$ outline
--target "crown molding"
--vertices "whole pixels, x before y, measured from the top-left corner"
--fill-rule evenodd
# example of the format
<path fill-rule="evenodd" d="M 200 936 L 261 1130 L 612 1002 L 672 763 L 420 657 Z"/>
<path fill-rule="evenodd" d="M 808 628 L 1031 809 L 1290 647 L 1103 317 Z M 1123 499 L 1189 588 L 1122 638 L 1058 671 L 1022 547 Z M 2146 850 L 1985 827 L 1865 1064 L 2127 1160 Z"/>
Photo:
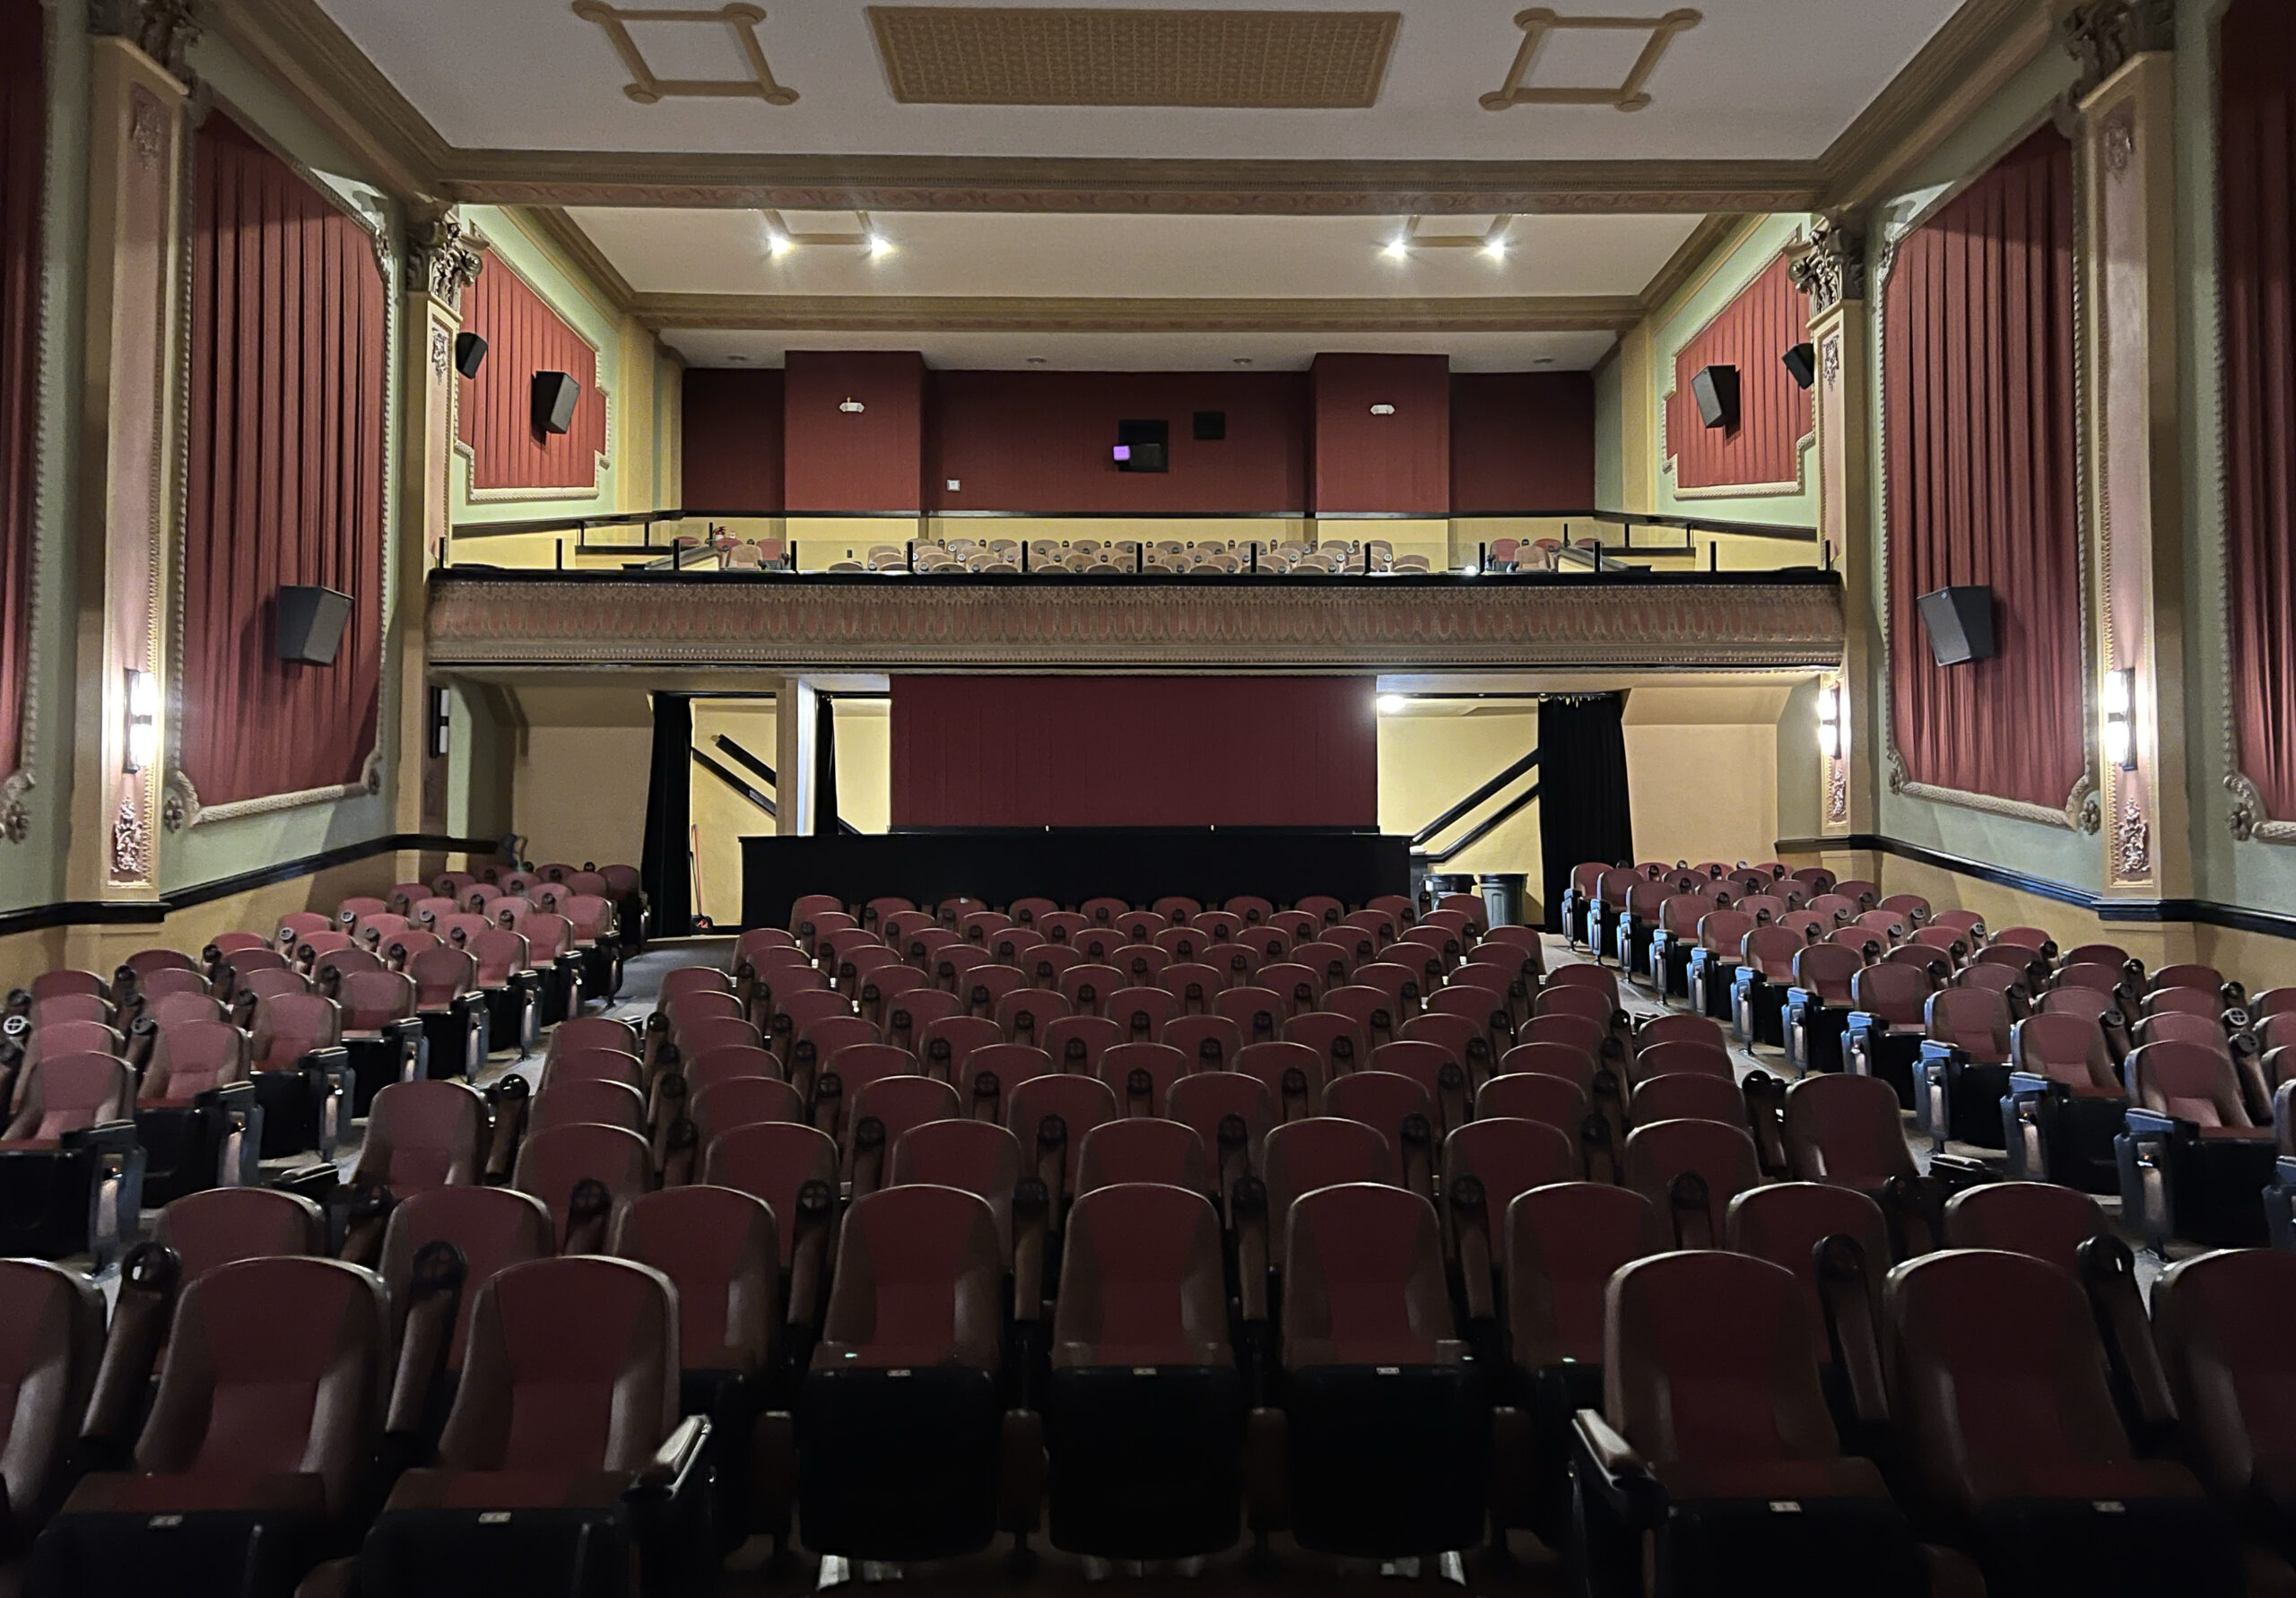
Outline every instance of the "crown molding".
<path fill-rule="evenodd" d="M 1822 204 L 1798 208 L 1854 210 L 1883 198 L 1903 173 L 1928 155 L 2048 47 L 2054 34 L 2057 0 L 1967 0 L 1830 147 L 1819 163 L 1823 174 Z"/>
<path fill-rule="evenodd" d="M 1074 331 L 1184 333 L 1268 331 L 1334 332 L 1617 332 L 1632 326 L 1643 313 L 1635 297 L 1336 298 L 1318 300 L 1184 298 L 640 294 L 631 309 L 648 328 L 813 332 L 1049 332 Z"/>
<path fill-rule="evenodd" d="M 457 200 L 507 204 L 1032 213 L 1380 215 L 1509 213 L 1633 213 L 1808 209 L 1824 177 L 1815 161 L 1299 161 L 908 155 L 837 156 L 602 152 L 458 150 L 440 178 L 446 192 Z"/>
<path fill-rule="evenodd" d="M 1657 313 L 1719 252 L 1726 248 L 1735 239 L 1744 218 L 1718 212 L 1706 216 L 1643 289 L 1639 298 L 1647 313 Z"/>
<path fill-rule="evenodd" d="M 408 201 L 423 201 L 437 195 L 439 175 L 454 151 L 426 118 L 313 0 L 234 0 L 207 8 L 206 25 L 286 92 L 300 109 L 369 167 L 373 182 Z"/>
<path fill-rule="evenodd" d="M 587 276 L 615 313 L 630 314 L 640 297 L 615 265 L 578 223 L 561 207 L 539 205 L 519 213 L 533 231 L 555 247 L 579 273 Z"/>

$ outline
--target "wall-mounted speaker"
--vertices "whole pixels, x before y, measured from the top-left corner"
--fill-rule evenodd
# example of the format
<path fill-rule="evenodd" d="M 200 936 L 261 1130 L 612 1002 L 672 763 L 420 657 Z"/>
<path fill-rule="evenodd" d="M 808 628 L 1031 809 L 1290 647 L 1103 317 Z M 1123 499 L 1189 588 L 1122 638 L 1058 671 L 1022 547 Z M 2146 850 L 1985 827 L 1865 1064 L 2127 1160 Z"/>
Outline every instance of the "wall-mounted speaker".
<path fill-rule="evenodd" d="M 1114 458 L 1118 471 L 1140 473 L 1166 473 L 1169 469 L 1169 421 L 1159 420 L 1119 421 Z"/>
<path fill-rule="evenodd" d="M 1197 441 L 1222 441 L 1226 438 L 1227 427 L 1225 411 L 1197 411 L 1193 413 L 1193 439 Z"/>
<path fill-rule="evenodd" d="M 561 435 L 569 433 L 580 393 L 579 382 L 565 372 L 545 371 L 535 373 L 532 387 L 533 424 L 537 431 Z"/>
<path fill-rule="evenodd" d="M 1989 660 L 1996 654 L 1993 589 L 1983 586 L 1947 586 L 1918 597 L 1918 609 L 1930 640 L 1935 663 L 1940 666 Z"/>
<path fill-rule="evenodd" d="M 1806 390 L 1813 386 L 1816 372 L 1813 343 L 1803 343 L 1789 348 L 1782 356 L 1783 363 L 1800 388 Z"/>
<path fill-rule="evenodd" d="M 466 378 L 474 378 L 478 376 L 488 350 L 487 341 L 476 333 L 465 331 L 457 334 L 455 343 L 454 364 L 459 375 Z"/>
<path fill-rule="evenodd" d="M 275 653 L 281 661 L 329 666 L 335 661 L 352 603 L 351 595 L 319 586 L 282 586 L 277 594 Z"/>
<path fill-rule="evenodd" d="M 1692 392 L 1706 429 L 1735 428 L 1739 419 L 1740 376 L 1735 366 L 1710 366 L 1700 369 L 1692 378 Z"/>

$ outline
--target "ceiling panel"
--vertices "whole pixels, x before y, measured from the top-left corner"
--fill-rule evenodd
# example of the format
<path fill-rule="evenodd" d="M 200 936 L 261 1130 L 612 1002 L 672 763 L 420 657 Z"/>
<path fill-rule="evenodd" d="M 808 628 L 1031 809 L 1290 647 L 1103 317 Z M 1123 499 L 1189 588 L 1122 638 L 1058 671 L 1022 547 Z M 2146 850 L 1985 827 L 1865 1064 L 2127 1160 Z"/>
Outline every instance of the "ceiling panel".
<path fill-rule="evenodd" d="M 1609 333 L 1450 333 L 1439 334 L 1254 332 L 1239 334 L 1018 333 L 789 334 L 713 330 L 670 330 L 662 338 L 691 366 L 782 366 L 788 350 L 915 349 L 936 369 L 1208 370 L 1244 362 L 1259 370 L 1304 370 L 1317 353 L 1325 352 L 1447 354 L 1455 372 L 1591 369 L 1615 340 Z"/>

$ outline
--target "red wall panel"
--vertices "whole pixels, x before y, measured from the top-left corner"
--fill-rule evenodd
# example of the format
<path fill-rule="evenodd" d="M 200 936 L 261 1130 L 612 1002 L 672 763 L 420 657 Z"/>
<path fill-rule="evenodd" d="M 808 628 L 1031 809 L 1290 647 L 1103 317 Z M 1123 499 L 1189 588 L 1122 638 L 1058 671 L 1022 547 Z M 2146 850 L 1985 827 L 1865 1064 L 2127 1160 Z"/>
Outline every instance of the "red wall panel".
<path fill-rule="evenodd" d="M 1786 484 L 1798 481 L 1801 441 L 1813 433 L 1814 417 L 1812 392 L 1800 388 L 1780 359 L 1787 350 L 1807 340 L 1807 304 L 1787 275 L 1787 260 L 1782 255 L 1676 355 L 1674 392 L 1667 400 L 1667 447 L 1674 464 L 1678 490 Z M 1692 389 L 1692 379 L 1702 368 L 1718 365 L 1736 366 L 1741 382 L 1740 422 L 1733 429 L 1707 429 L 1703 424 Z"/>
<path fill-rule="evenodd" d="M 787 354 L 784 379 L 784 470 L 787 510 L 829 512 L 919 511 L 926 465 L 924 455 L 926 369 L 921 354 L 912 352 L 791 352 Z M 856 413 L 839 409 L 848 398 L 865 407 Z"/>
<path fill-rule="evenodd" d="M 1300 373 L 944 371 L 931 376 L 928 499 L 935 508 L 1156 514 L 1300 512 L 1306 508 L 1307 377 Z M 1110 454 L 1119 420 L 1167 420 L 1170 430 L 1170 471 L 1162 474 L 1118 472 Z M 1228 435 L 1223 440 L 1198 442 L 1191 435 L 1194 412 L 1224 411 Z M 951 478 L 963 484 L 953 493 L 944 486 Z"/>
<path fill-rule="evenodd" d="M 1451 464 L 1448 358 L 1439 355 L 1319 354 L 1311 366 L 1313 509 L 1318 514 L 1357 513 L 1438 517 L 1448 514 Z M 1393 415 L 1374 416 L 1370 410 L 1377 403 L 1395 405 Z"/>
<path fill-rule="evenodd" d="M 458 378 L 457 438 L 473 454 L 475 490 L 595 490 L 607 437 L 607 398 L 597 387 L 596 352 L 554 308 L 496 256 L 490 258 L 473 290 L 465 297 L 465 328 L 488 341 L 488 352 L 477 378 Z M 532 378 L 540 371 L 566 371 L 582 386 L 570 432 L 557 436 L 537 429 L 533 419 Z"/>
<path fill-rule="evenodd" d="M 1067 678 L 895 676 L 891 690 L 891 815 L 892 826 L 1039 826 L 1274 825 L 1372 827 L 1378 822 L 1378 740 L 1371 678 Z"/>
<path fill-rule="evenodd" d="M 683 480 L 680 505 L 695 510 L 779 512 L 784 505 L 783 455 L 784 440 L 783 373 L 770 369 L 692 369 L 684 373 L 682 388 Z"/>
<path fill-rule="evenodd" d="M 1883 295 L 1892 727 L 1910 774 L 1918 782 L 2059 808 L 2085 768 L 2075 428 L 2073 165 L 2070 144 L 2052 128 L 2043 128 L 1903 240 Z M 1987 662 L 1938 667 L 1916 608 L 1918 595 L 1949 585 L 1987 585 L 1996 592 L 1997 656 Z"/>
<path fill-rule="evenodd" d="M 1580 511 L 1595 508 L 1595 396 L 1591 373 L 1454 373 L 1450 378 L 1450 511 L 1454 516 Z"/>
<path fill-rule="evenodd" d="M 354 783 L 376 740 L 382 649 L 386 386 L 388 370 L 385 284 L 365 228 L 220 113 L 194 139 L 189 473 L 182 587 L 181 767 L 205 804 Z M 275 592 L 285 585 L 325 585 L 353 599 L 335 662 L 326 666 L 280 663 L 274 650 Z"/>
<path fill-rule="evenodd" d="M 41 227 L 47 132 L 44 8 L 30 0 L 0 3 L 0 777 L 16 770 L 21 763 L 23 701 L 30 644 L 30 557 L 34 538 L 40 286 L 43 257 Z"/>

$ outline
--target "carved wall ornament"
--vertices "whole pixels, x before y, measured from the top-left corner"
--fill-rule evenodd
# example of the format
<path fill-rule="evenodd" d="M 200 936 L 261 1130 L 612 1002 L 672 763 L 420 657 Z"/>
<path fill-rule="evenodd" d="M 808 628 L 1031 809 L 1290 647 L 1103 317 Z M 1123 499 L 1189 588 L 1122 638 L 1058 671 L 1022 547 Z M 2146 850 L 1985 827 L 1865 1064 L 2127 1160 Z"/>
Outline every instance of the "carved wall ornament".
<path fill-rule="evenodd" d="M 2133 800 L 2123 800 L 2116 824 L 2114 861 L 2117 875 L 2123 881 L 2143 880 L 2150 874 L 2149 827 L 2141 809 Z"/>
<path fill-rule="evenodd" d="M 1809 297 L 1813 319 L 1848 300 L 1864 300 L 1866 289 L 1866 239 L 1862 232 L 1850 230 L 1838 215 L 1820 216 L 1812 226 L 1809 239 L 1789 265 L 1789 275 L 1796 287 Z"/>
<path fill-rule="evenodd" d="M 800 96 L 775 80 L 757 31 L 768 13 L 752 4 L 730 4 L 717 9 L 622 9 L 600 0 L 574 0 L 573 14 L 601 27 L 632 80 L 622 88 L 629 100 L 649 106 L 667 98 L 737 99 L 754 98 L 780 108 L 795 104 Z M 696 24 L 722 26 L 732 38 L 746 76 L 727 79 L 662 79 L 656 74 L 628 29 L 631 22 L 655 24 Z"/>
<path fill-rule="evenodd" d="M 159 159 L 165 143 L 164 109 L 149 91 L 139 85 L 131 91 L 129 143 L 140 163 L 149 167 Z"/>
<path fill-rule="evenodd" d="M 34 780 L 29 772 L 20 770 L 0 784 L 0 837 L 13 843 L 21 843 L 29 836 L 30 821 L 29 810 L 24 801 L 24 795 L 33 786 Z"/>
<path fill-rule="evenodd" d="M 2103 133 L 2103 149 L 2108 169 L 2117 178 L 2126 174 L 2133 160 L 2135 139 L 2133 110 L 2125 105 L 2107 122 Z"/>
<path fill-rule="evenodd" d="M 96 35 L 126 39 L 179 81 L 187 84 L 191 80 L 187 63 L 187 52 L 203 32 L 198 0 L 90 0 L 90 31 Z"/>
<path fill-rule="evenodd" d="M 430 358 L 433 378 L 443 381 L 448 376 L 452 365 L 453 340 L 446 328 L 433 328 L 431 334 Z"/>
<path fill-rule="evenodd" d="M 2073 94 L 2075 100 L 2084 98 L 2137 54 L 2174 48 L 2176 0 L 2092 0 L 2074 7 L 2058 23 L 2060 40 L 2080 66 Z"/>
<path fill-rule="evenodd" d="M 1847 764 L 1843 760 L 1836 759 L 1828 762 L 1827 795 L 1827 818 L 1830 822 L 1839 823 L 1848 820 L 1848 776 Z"/>
<path fill-rule="evenodd" d="M 1843 357 L 1840 338 L 1837 336 L 1827 340 L 1822 358 L 1822 375 L 1825 386 L 1831 391 L 1838 386 L 1840 376 Z"/>
<path fill-rule="evenodd" d="M 132 794 L 122 798 L 112 829 L 112 876 L 120 881 L 147 881 L 151 874 L 151 842 L 147 823 Z"/>
<path fill-rule="evenodd" d="M 485 262 L 480 251 L 465 241 L 466 227 L 457 211 L 448 209 L 418 221 L 410 228 L 406 260 L 406 280 L 409 291 L 424 292 L 449 304 L 458 304 L 461 293 L 475 283 Z"/>
<path fill-rule="evenodd" d="M 1604 15 L 1563 16 L 1549 7 L 1537 7 L 1518 13 L 1513 20 L 1524 34 L 1501 88 L 1480 97 L 1484 109 L 1495 111 L 1526 104 L 1604 106 L 1628 112 L 1647 109 L 1653 101 L 1646 87 L 1674 36 L 1700 25 L 1704 16 L 1696 9 L 1680 8 L 1653 18 Z M 1615 88 L 1537 86 L 1526 83 L 1551 33 L 1562 30 L 1648 30 L 1648 37 L 1623 82 Z"/>

